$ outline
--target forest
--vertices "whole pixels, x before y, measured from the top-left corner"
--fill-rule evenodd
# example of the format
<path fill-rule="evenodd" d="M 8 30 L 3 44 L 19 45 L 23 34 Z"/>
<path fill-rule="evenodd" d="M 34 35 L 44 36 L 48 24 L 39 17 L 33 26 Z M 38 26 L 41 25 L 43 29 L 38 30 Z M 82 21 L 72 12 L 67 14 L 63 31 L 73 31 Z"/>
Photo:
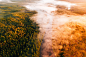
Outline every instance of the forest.
<path fill-rule="evenodd" d="M 41 43 L 41 42 L 37 37 L 37 36 L 39 32 L 39 28 L 38 23 L 37 25 L 34 21 L 30 20 L 30 17 L 38 12 L 34 11 L 27 10 L 23 7 L 18 5 L 2 5 L 1 3 L 0 8 L 0 57 L 39 57 L 39 51 Z"/>

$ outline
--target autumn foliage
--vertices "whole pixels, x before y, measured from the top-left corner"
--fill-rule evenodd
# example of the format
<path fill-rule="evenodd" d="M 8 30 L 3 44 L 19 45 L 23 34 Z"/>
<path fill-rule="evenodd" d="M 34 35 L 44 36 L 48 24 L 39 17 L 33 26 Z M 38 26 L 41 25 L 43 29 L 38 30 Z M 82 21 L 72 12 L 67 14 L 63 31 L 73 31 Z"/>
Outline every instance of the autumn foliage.
<path fill-rule="evenodd" d="M 86 30 L 84 26 L 78 23 L 75 22 L 71 22 L 64 25 L 63 25 L 63 27 L 66 27 L 64 28 L 65 31 L 64 32 L 66 35 L 63 34 L 63 36 L 60 38 L 60 40 L 58 40 L 57 46 L 58 44 L 62 46 L 62 48 L 58 50 L 59 51 L 59 54 L 57 55 L 57 57 L 86 57 L 86 47 L 85 46 L 86 46 Z M 66 29 L 65 29 L 66 28 Z M 67 34 L 66 33 L 67 33 Z"/>
<path fill-rule="evenodd" d="M 40 42 L 37 38 L 37 36 L 39 32 L 38 27 L 39 29 L 38 25 L 31 20 L 30 20 L 29 16 L 30 17 L 37 12 L 33 11 L 31 11 L 25 10 L 23 12 L 21 8 L 21 12 L 19 8 L 19 11 L 10 13 L 11 14 L 7 14 L 2 18 L 0 20 L 0 57 L 39 57 L 39 54 Z M 9 8 L 11 8 L 10 6 Z"/>

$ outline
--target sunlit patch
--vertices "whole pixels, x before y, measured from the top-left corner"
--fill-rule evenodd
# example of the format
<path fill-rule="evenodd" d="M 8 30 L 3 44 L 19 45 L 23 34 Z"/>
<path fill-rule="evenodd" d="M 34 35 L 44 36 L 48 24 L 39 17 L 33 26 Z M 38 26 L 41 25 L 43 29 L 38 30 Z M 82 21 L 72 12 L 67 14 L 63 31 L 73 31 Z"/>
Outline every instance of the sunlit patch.
<path fill-rule="evenodd" d="M 50 3 L 56 0 L 40 0 L 45 3 Z"/>
<path fill-rule="evenodd" d="M 75 6 L 76 4 L 63 1 L 59 1 L 51 0 L 42 0 L 39 2 L 44 3 L 50 3 L 54 5 L 62 5 L 67 7 L 68 9 L 69 11 L 71 7 L 71 6 Z"/>
<path fill-rule="evenodd" d="M 44 31 L 44 36 L 43 41 L 41 47 L 41 51 L 40 49 L 41 53 L 41 57 L 44 56 L 50 57 L 48 56 L 50 55 L 46 52 L 52 52 L 51 54 L 53 54 L 55 52 L 56 52 L 55 55 L 57 56 L 58 53 L 59 55 L 59 51 L 57 50 L 60 50 L 64 47 L 60 44 L 68 43 L 67 44 L 69 43 L 67 39 L 73 39 L 73 37 L 81 36 L 77 33 L 73 35 L 71 35 L 71 32 L 76 29 L 76 26 L 78 26 L 77 23 L 82 23 L 84 26 L 86 23 L 84 18 L 86 17 L 82 18 L 84 19 L 84 23 L 82 20 L 83 19 L 78 16 L 76 16 L 78 17 L 74 16 L 74 14 L 77 10 L 76 11 L 74 7 L 74 9 L 71 7 L 75 6 L 73 7 L 77 6 L 76 4 L 63 1 L 49 0 L 40 0 L 40 1 L 33 3 L 28 3 L 27 5 L 23 5 L 28 9 L 32 10 L 36 10 L 38 13 L 34 16 L 32 17 L 35 17 L 31 19 L 33 19 L 38 23 L 40 27 L 40 30 L 43 34 Z M 55 13 L 57 11 L 61 13 L 61 14 L 65 13 L 63 14 L 67 13 L 67 15 L 61 15 L 57 14 L 59 15 L 54 15 L 54 11 Z M 54 51 L 53 53 L 53 50 L 52 51 L 51 47 L 54 43 L 54 47 L 52 48 L 55 48 Z M 60 39 L 60 42 L 62 42 L 57 45 L 56 43 L 59 42 L 58 39 Z M 70 13 L 71 11 L 72 15 L 68 17 L 68 16 Z M 54 42 L 50 41 L 53 39 L 54 39 Z M 73 29 L 72 26 L 75 26 Z M 70 23 L 73 22 L 75 23 Z M 53 10 L 53 14 L 52 12 Z M 53 57 L 52 55 L 51 57 Z M 73 10 L 75 11 L 72 11 Z M 58 46 L 55 46 L 56 45 Z"/>
<path fill-rule="evenodd" d="M 77 5 L 75 4 L 63 1 L 59 1 L 58 0 L 57 5 L 62 5 L 67 7 L 69 11 L 71 8 L 71 6 Z"/>
<path fill-rule="evenodd" d="M 86 40 L 82 40 L 86 38 L 86 31 L 82 24 L 81 24 L 77 22 L 69 22 L 61 26 L 60 27 L 61 30 L 58 30 L 57 28 L 57 40 L 53 40 L 53 44 L 54 52 L 56 55 L 56 57 L 63 57 L 61 56 L 65 57 L 69 56 L 67 57 L 73 56 L 78 57 L 76 56 L 81 57 L 85 57 L 86 55 L 83 54 L 84 53 L 86 54 L 86 52 L 81 52 L 84 51 L 86 51 L 85 44 L 86 46 L 86 41 L 85 43 Z M 81 55 L 76 54 L 78 53 Z M 82 23 L 82 22 L 81 21 L 81 23 Z M 82 44 L 83 44 L 83 45 L 82 46 Z M 77 49 L 77 47 L 78 47 L 78 48 Z M 60 52 L 60 53 L 59 54 L 59 52 Z"/>
<path fill-rule="evenodd" d="M 59 1 L 51 0 L 41 0 L 37 2 L 37 0 L 35 3 L 31 4 L 28 3 L 28 5 L 24 5 L 27 9 L 39 11 L 42 10 L 48 12 L 55 11 L 56 9 L 57 11 L 56 6 L 59 5 L 65 6 L 69 11 L 71 8 L 71 6 L 75 6 L 76 4 L 71 3 L 63 1 Z"/>

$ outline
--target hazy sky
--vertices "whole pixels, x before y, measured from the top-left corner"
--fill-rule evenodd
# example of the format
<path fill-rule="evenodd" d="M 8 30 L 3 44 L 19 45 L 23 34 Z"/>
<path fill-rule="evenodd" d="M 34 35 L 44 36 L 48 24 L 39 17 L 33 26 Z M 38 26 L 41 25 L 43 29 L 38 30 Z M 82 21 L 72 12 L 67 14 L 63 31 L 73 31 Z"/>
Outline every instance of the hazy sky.
<path fill-rule="evenodd" d="M 69 1 L 69 2 L 86 2 L 86 0 L 61 0 L 61 1 Z M 29 2 L 29 1 L 36 1 L 36 0 L 0 0 L 0 1 L 24 1 L 25 2 L 25 1 L 28 1 Z M 49 2 L 53 1 L 53 0 L 42 0 L 42 1 Z M 55 0 L 58 1 L 58 0 Z M 60 0 L 59 0 L 60 1 Z"/>

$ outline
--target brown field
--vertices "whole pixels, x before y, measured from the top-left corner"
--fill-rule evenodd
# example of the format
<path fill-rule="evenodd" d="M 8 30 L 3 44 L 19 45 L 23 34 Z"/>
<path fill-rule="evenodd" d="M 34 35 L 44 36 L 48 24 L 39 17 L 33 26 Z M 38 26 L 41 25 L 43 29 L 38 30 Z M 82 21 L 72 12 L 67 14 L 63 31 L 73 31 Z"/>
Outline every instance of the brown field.
<path fill-rule="evenodd" d="M 85 4 L 82 4 L 78 3 L 78 6 L 74 6 L 70 8 L 72 9 L 68 10 L 65 6 L 57 6 L 57 11 L 55 11 L 55 16 L 59 16 L 58 20 L 59 19 L 58 21 L 56 17 L 55 19 L 55 23 L 56 22 L 61 25 L 58 25 L 54 24 L 54 27 L 56 27 L 52 30 L 56 31 L 54 33 L 53 31 L 55 39 L 51 40 L 53 41 L 53 45 L 51 46 L 53 46 L 53 50 L 56 57 L 86 57 L 86 47 L 85 49 L 86 43 L 86 24 L 85 26 L 86 22 L 86 14 L 85 16 L 86 12 L 86 8 Z M 60 21 L 61 19 L 61 23 Z M 64 16 L 66 17 L 63 17 Z"/>

